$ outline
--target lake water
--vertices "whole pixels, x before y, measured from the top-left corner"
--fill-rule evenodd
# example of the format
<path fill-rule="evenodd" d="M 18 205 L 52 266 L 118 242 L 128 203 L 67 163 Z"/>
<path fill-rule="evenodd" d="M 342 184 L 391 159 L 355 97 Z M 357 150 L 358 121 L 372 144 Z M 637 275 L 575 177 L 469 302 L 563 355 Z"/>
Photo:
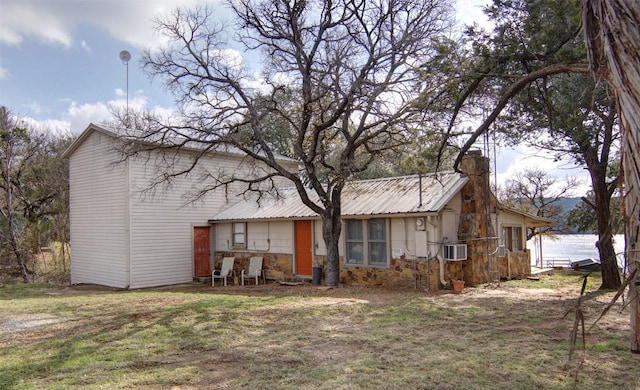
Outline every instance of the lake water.
<path fill-rule="evenodd" d="M 542 256 L 544 261 L 544 265 L 553 264 L 557 266 L 561 266 L 568 267 L 570 262 L 591 258 L 598 260 L 599 255 L 595 244 L 598 238 L 598 235 L 588 234 L 570 234 L 566 235 L 557 235 L 555 239 L 544 237 L 542 240 Z M 623 267 L 624 259 L 623 255 L 624 249 L 624 235 L 619 234 L 614 236 L 614 246 L 615 250 L 618 255 L 618 264 Z M 535 238 L 527 242 L 527 248 L 531 250 L 531 257 L 532 265 L 536 265 L 536 259 L 539 265 L 539 244 Z"/>

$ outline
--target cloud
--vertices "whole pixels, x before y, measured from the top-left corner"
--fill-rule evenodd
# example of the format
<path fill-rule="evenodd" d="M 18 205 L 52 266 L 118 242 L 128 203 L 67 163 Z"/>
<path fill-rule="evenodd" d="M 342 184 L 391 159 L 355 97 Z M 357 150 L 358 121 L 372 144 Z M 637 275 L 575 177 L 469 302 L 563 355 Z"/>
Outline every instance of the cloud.
<path fill-rule="evenodd" d="M 29 110 L 34 113 L 37 114 L 43 113 L 42 112 L 43 110 L 41 104 L 37 102 L 34 101 L 28 105 Z"/>
<path fill-rule="evenodd" d="M 459 22 L 464 25 L 471 25 L 475 24 L 484 29 L 490 31 L 493 29 L 493 24 L 488 20 L 487 16 L 483 13 L 482 8 L 491 4 L 491 0 L 457 0 L 455 8 L 456 10 L 456 16 Z"/>
<path fill-rule="evenodd" d="M 2 67 L 0 67 L 0 80 L 7 78 L 9 76 L 9 72 L 6 68 Z"/>
<path fill-rule="evenodd" d="M 87 53 L 91 54 L 92 52 L 91 48 L 85 40 L 81 40 L 80 45 L 84 51 L 85 50 Z"/>
<path fill-rule="evenodd" d="M 49 133 L 59 135 L 66 135 L 71 134 L 69 128 L 69 123 L 65 121 L 61 120 L 50 119 L 44 120 L 37 120 L 33 118 L 29 117 L 20 118 L 28 127 L 37 131 Z"/>
<path fill-rule="evenodd" d="M 3 11 L 0 17 L 0 25 L 2 25 L 2 34 L 0 34 L 0 42 L 11 45 L 18 45 L 23 41 L 25 36 L 32 36 L 47 43 L 54 43 L 59 44 L 65 47 L 70 47 L 72 42 L 70 27 L 65 26 L 65 18 L 61 18 L 58 10 L 56 9 L 59 3 L 53 2 L 17 1 L 9 0 L 3 2 Z"/>
<path fill-rule="evenodd" d="M 81 103 L 74 101 L 70 102 L 69 107 L 62 116 L 61 122 L 67 123 L 69 131 L 73 134 L 79 134 L 91 123 L 101 124 L 109 122 L 113 120 L 113 112 L 118 110 L 123 111 L 127 108 L 127 100 L 126 93 L 121 88 L 114 90 L 114 98 L 104 102 Z M 149 98 L 140 90 L 129 96 L 128 107 L 132 112 L 150 109 L 156 114 L 164 118 L 169 118 L 175 115 L 174 109 L 160 106 L 148 107 L 149 102 Z"/>
<path fill-rule="evenodd" d="M 74 45 L 73 31 L 79 24 L 92 25 L 107 31 L 112 37 L 140 48 L 148 46 L 152 42 L 157 42 L 153 35 L 152 19 L 169 13 L 179 6 L 190 6 L 197 2 L 215 4 L 218 0 L 139 0 L 135 1 L 85 0 L 64 0 L 52 1 L 30 0 L 2 0 L 2 13 L 0 13 L 0 44 L 19 45 L 27 38 L 32 38 L 48 44 L 59 45 L 65 48 L 69 48 Z"/>
<path fill-rule="evenodd" d="M 575 178 L 579 180 L 580 184 L 570 196 L 581 196 L 587 193 L 591 189 L 589 173 L 583 167 L 577 166 L 573 160 L 568 157 L 558 160 L 548 152 L 529 147 L 521 145 L 511 149 L 504 149 L 497 151 L 495 164 L 491 160 L 491 171 L 496 173 L 498 186 L 503 186 L 508 179 L 513 178 L 516 173 L 531 169 L 544 170 L 549 176 L 557 179 L 556 187 L 560 187 L 567 182 L 567 178 Z M 490 179 L 494 179 L 493 173 Z M 494 159 L 492 154 L 489 158 Z"/>
<path fill-rule="evenodd" d="M 67 109 L 62 115 L 61 119 L 36 119 L 27 115 L 21 117 L 25 124 L 34 129 L 57 134 L 73 134 L 78 135 L 91 123 L 101 124 L 109 122 L 113 120 L 112 112 L 119 109 L 124 110 L 126 106 L 126 93 L 119 89 L 114 91 L 115 97 L 107 102 L 88 102 L 82 103 L 75 101 L 70 101 Z M 147 109 L 148 99 L 142 91 L 137 91 L 134 97 L 130 96 L 129 105 L 129 109 L 139 111 Z M 174 109 L 157 106 L 152 108 L 156 114 L 162 117 L 167 118 L 174 116 Z M 34 103 L 29 106 L 34 115 L 39 113 L 40 107 L 39 103 Z"/>
<path fill-rule="evenodd" d="M 64 120 L 69 123 L 71 133 L 78 134 L 82 132 L 89 123 L 99 123 L 107 121 L 111 118 L 111 114 L 109 105 L 103 102 L 89 103 L 79 103 L 75 102 L 72 102 L 67 111 L 63 116 Z"/>

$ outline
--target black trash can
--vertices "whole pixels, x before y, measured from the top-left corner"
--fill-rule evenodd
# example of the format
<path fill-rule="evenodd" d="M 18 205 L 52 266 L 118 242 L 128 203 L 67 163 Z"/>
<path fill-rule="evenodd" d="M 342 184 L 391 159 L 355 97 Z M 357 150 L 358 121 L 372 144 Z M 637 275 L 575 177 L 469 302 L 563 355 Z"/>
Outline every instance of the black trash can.
<path fill-rule="evenodd" d="M 312 270 L 312 282 L 314 286 L 319 286 L 321 282 L 322 272 L 322 267 L 313 267 Z"/>

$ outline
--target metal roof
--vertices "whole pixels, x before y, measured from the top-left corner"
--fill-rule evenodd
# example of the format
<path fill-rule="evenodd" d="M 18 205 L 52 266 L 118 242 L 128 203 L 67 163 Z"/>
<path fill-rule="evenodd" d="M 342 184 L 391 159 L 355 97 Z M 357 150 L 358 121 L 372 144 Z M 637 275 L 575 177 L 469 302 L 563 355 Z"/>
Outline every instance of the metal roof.
<path fill-rule="evenodd" d="M 354 181 L 347 183 L 342 193 L 342 216 L 386 215 L 399 214 L 425 214 L 436 213 L 442 210 L 446 205 L 462 188 L 468 181 L 467 177 L 459 173 L 448 172 L 426 175 L 421 177 L 417 175 L 358 181 Z M 310 218 L 315 218 L 319 216 L 303 203 L 294 187 L 279 190 L 280 198 L 263 199 L 259 204 L 254 200 L 244 200 L 228 208 L 212 218 L 209 222 Z M 315 192 L 308 190 L 309 198 L 317 203 L 319 198 Z M 423 186 L 420 191 L 420 180 Z"/>

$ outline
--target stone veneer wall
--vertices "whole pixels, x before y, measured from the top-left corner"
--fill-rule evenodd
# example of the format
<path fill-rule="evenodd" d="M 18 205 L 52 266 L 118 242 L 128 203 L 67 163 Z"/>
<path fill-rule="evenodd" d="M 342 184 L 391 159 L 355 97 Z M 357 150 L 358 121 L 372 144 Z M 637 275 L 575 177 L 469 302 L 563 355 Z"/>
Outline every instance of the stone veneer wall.
<path fill-rule="evenodd" d="M 468 177 L 469 181 L 460 192 L 462 199 L 460 221 L 458 229 L 458 241 L 467 244 L 467 260 L 462 262 L 463 278 L 467 285 L 476 285 L 488 282 L 497 277 L 497 273 L 490 276 L 488 267 L 490 262 L 497 267 L 496 257 L 486 255 L 494 252 L 496 248 L 495 237 L 495 230 L 490 217 L 488 203 L 492 203 L 489 185 L 489 159 L 482 156 L 481 151 L 471 151 L 463 158 L 461 166 L 462 170 Z"/>
<path fill-rule="evenodd" d="M 376 286 L 392 288 L 415 288 L 432 291 L 451 289 L 451 280 L 467 279 L 463 273 L 467 270 L 465 265 L 466 261 L 451 261 L 445 262 L 444 278 L 447 283 L 446 287 L 440 283 L 439 263 L 437 259 L 432 259 L 428 261 L 424 259 L 392 259 L 389 267 L 363 267 L 346 265 L 341 257 L 340 262 L 340 283 L 345 285 Z M 223 257 L 235 256 L 234 270 L 239 278 L 242 269 L 248 269 L 250 256 L 263 256 L 263 268 L 267 279 L 283 281 L 290 281 L 293 276 L 293 260 L 291 254 L 271 254 L 236 252 L 217 252 L 214 262 L 215 269 L 220 269 Z M 501 259 L 501 276 L 509 277 L 507 258 L 511 267 L 511 277 L 524 277 L 530 274 L 529 251 L 525 252 L 509 252 L 505 258 Z M 323 270 L 323 277 L 320 283 L 323 283 L 326 270 L 326 258 L 322 256 L 315 256 L 313 262 L 314 266 L 321 266 Z"/>
<path fill-rule="evenodd" d="M 363 267 L 346 265 L 341 257 L 340 262 L 340 283 L 345 285 L 376 286 L 392 288 L 410 288 L 427 289 L 432 292 L 444 289 L 451 289 L 451 280 L 463 280 L 467 281 L 468 261 L 449 261 L 445 262 L 444 278 L 448 285 L 440 284 L 439 262 L 436 258 L 428 261 L 424 259 L 392 259 L 389 267 Z M 293 278 L 292 255 L 285 254 L 237 253 L 225 252 L 216 254 L 214 262 L 215 269 L 220 269 L 223 257 L 235 256 L 234 270 L 239 278 L 243 269 L 248 269 L 250 256 L 263 256 L 263 268 L 267 279 L 283 281 L 289 281 Z M 531 274 L 530 253 L 528 249 L 524 252 L 508 252 L 506 257 L 500 259 L 500 274 L 502 278 L 523 278 Z M 326 270 L 326 258 L 322 256 L 315 256 L 313 265 L 323 267 L 323 276 L 321 282 L 323 284 Z"/>
<path fill-rule="evenodd" d="M 462 279 L 462 262 L 445 262 L 444 278 L 447 283 L 446 287 L 440 283 L 439 263 L 437 259 L 425 260 L 427 259 L 392 259 L 389 267 L 366 267 L 346 265 L 341 257 L 340 262 L 340 283 L 345 285 L 376 286 L 392 288 L 415 288 L 423 290 L 436 291 L 444 289 L 451 289 L 451 280 Z M 314 266 L 323 266 L 323 283 L 326 270 L 326 258 L 317 255 L 314 261 Z"/>
<path fill-rule="evenodd" d="M 250 257 L 255 256 L 263 256 L 263 268 L 266 279 L 285 280 L 291 280 L 293 273 L 292 265 L 293 263 L 292 255 L 288 254 L 270 254 L 258 253 L 236 252 L 217 252 L 215 258 L 214 263 L 215 269 L 220 269 L 223 257 L 229 257 L 233 256 L 235 258 L 234 269 L 237 276 L 240 276 L 242 269 L 248 269 L 249 265 Z"/>
<path fill-rule="evenodd" d="M 506 256 L 500 259 L 500 275 L 504 278 L 513 278 L 520 279 L 531 275 L 531 262 L 530 251 L 528 250 L 521 252 L 507 252 Z"/>

